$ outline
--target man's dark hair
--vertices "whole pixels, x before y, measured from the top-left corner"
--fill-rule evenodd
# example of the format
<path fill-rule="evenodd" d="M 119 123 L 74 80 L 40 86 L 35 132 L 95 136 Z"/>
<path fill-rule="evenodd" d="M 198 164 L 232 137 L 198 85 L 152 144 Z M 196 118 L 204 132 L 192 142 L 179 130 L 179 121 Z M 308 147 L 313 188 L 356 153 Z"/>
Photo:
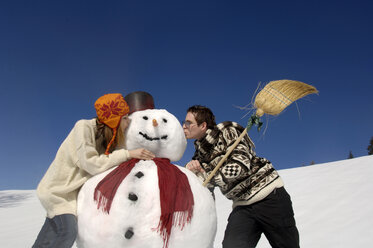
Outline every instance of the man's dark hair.
<path fill-rule="evenodd" d="M 199 105 L 195 105 L 188 108 L 187 113 L 190 112 L 193 114 L 196 120 L 198 125 L 203 124 L 201 123 L 206 122 L 207 124 L 207 128 L 210 129 L 214 128 L 215 125 L 216 127 L 215 118 L 215 117 L 212 111 L 208 108 L 204 106 Z"/>

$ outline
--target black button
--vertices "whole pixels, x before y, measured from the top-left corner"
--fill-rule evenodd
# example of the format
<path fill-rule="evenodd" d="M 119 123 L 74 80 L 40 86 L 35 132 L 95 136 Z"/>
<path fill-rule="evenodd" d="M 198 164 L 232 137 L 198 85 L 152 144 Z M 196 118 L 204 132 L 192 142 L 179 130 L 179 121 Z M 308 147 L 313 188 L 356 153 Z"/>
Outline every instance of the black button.
<path fill-rule="evenodd" d="M 133 238 L 132 237 L 134 234 L 133 228 L 131 226 L 126 232 L 124 236 L 125 236 L 126 240 L 127 239 Z"/>
<path fill-rule="evenodd" d="M 134 175 L 139 178 L 140 178 L 144 176 L 144 174 L 140 171 Z"/>
<path fill-rule="evenodd" d="M 133 193 L 129 193 L 129 194 L 128 198 L 132 201 L 137 201 L 138 199 L 137 195 Z"/>

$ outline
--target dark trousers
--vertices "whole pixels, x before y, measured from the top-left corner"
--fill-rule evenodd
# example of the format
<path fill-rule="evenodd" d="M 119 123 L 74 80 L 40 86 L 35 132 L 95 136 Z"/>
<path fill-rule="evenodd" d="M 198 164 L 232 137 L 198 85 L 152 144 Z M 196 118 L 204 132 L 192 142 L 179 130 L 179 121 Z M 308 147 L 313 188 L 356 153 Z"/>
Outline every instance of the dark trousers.
<path fill-rule="evenodd" d="M 294 214 L 290 197 L 283 187 L 275 190 L 264 199 L 251 205 L 235 207 L 229 217 L 227 226 L 223 242 L 223 248 L 255 248 L 262 234 L 264 234 L 273 248 L 299 248 L 299 234 L 295 224 Z"/>
<path fill-rule="evenodd" d="M 75 241 L 77 234 L 77 220 L 75 216 L 71 214 L 64 214 L 62 215 L 58 215 L 51 219 L 47 217 L 38 236 L 32 248 L 71 248 Z"/>

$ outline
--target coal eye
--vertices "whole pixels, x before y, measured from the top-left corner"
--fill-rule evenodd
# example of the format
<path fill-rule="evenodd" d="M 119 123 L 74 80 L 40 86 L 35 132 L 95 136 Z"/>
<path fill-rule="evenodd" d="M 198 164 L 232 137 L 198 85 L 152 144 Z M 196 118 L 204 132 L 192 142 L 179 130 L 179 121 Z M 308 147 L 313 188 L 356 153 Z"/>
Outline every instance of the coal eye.
<path fill-rule="evenodd" d="M 143 116 L 144 121 L 145 120 L 148 120 L 148 117 L 147 116 Z"/>
<path fill-rule="evenodd" d="M 163 122 L 167 123 L 167 119 L 163 119 Z"/>

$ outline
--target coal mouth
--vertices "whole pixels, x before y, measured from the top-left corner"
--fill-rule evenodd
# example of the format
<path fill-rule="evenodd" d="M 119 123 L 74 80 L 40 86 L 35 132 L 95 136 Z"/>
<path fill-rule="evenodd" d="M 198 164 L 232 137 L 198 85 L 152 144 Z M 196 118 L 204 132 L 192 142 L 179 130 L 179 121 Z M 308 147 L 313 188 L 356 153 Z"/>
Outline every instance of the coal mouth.
<path fill-rule="evenodd" d="M 138 133 L 143 136 L 146 140 L 152 141 L 157 140 L 166 140 L 168 136 L 166 135 L 163 136 L 159 138 L 160 137 L 154 137 L 156 138 L 150 137 L 148 135 L 141 132 Z"/>

